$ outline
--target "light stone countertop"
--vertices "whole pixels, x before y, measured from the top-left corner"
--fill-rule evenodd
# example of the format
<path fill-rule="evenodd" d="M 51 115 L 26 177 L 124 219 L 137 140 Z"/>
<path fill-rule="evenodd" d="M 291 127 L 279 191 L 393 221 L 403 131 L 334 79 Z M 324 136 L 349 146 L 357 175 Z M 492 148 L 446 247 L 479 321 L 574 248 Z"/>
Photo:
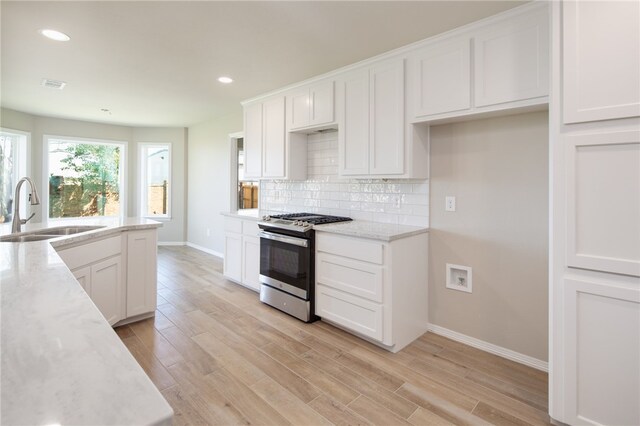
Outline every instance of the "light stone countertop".
<path fill-rule="evenodd" d="M 148 219 L 128 218 L 102 218 L 98 219 L 64 220 L 23 226 L 23 231 L 27 232 L 42 228 L 75 225 L 105 225 L 104 229 L 42 241 L 23 243 L 0 242 L 0 300 L 1 306 L 0 329 L 1 363 L 0 398 L 2 405 L 0 424 L 14 425 L 83 424 L 117 425 L 170 424 L 173 413 L 172 409 L 106 321 L 52 247 L 104 236 L 126 230 L 159 227 L 160 223 Z M 0 235 L 10 234 L 10 224 L 0 226 Z"/>
<path fill-rule="evenodd" d="M 242 210 L 235 212 L 221 212 L 220 214 L 224 216 L 240 219 L 257 220 L 261 219 L 258 209 L 245 209 L 247 210 Z"/>
<path fill-rule="evenodd" d="M 359 220 L 321 225 L 314 225 L 314 229 L 317 231 L 332 233 L 356 237 L 372 239 L 389 242 L 395 240 L 423 233 L 427 233 L 430 230 L 426 227 L 422 227 L 385 223 L 374 222 Z"/>

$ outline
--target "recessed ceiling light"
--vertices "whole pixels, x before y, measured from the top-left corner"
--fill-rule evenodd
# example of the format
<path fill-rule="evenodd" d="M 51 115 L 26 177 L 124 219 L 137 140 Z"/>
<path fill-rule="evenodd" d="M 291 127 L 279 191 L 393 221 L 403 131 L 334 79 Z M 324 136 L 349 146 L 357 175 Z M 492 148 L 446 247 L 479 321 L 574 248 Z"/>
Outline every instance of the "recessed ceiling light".
<path fill-rule="evenodd" d="M 229 77 L 223 76 L 218 78 L 218 81 L 225 84 L 228 84 L 234 82 L 232 81 L 234 80 Z"/>
<path fill-rule="evenodd" d="M 50 39 L 57 41 L 69 41 L 70 37 L 67 35 L 61 32 L 55 30 L 49 29 L 42 29 L 38 31 L 41 32 L 39 33 Z"/>

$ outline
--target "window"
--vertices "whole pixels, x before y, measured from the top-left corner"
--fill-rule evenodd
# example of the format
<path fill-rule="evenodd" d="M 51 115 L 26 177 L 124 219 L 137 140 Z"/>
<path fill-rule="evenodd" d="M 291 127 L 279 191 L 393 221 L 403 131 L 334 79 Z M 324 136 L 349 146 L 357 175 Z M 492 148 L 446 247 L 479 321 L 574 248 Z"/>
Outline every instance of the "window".
<path fill-rule="evenodd" d="M 140 154 L 141 188 L 140 207 L 141 215 L 147 217 L 170 217 L 170 182 L 171 160 L 171 144 L 155 144 L 145 143 L 140 145 Z"/>
<path fill-rule="evenodd" d="M 259 181 L 245 180 L 244 175 L 244 149 L 243 138 L 236 139 L 237 149 L 236 148 L 237 156 L 237 210 L 256 209 L 258 208 L 259 193 Z"/>
<path fill-rule="evenodd" d="M 88 140 L 64 137 L 45 136 L 45 178 L 48 191 L 44 191 L 49 218 L 80 217 L 111 216 L 123 216 L 126 211 L 125 206 L 124 171 L 126 144 L 122 142 Z"/>
<path fill-rule="evenodd" d="M 10 222 L 12 220 L 15 189 L 18 180 L 22 177 L 27 176 L 27 162 L 28 154 L 27 152 L 30 134 L 14 130 L 4 129 L 0 129 L 0 223 Z M 21 216 L 25 217 L 27 203 L 23 203 L 21 207 Z M 22 187 L 22 192 L 26 193 L 28 185 Z M 22 197 L 26 197 L 25 193 Z"/>

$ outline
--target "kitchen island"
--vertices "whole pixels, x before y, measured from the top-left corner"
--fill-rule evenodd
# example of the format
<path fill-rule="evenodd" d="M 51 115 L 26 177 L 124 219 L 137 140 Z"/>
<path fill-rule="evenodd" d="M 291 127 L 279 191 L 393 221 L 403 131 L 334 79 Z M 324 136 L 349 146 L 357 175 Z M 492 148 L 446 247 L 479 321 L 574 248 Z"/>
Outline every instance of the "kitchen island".
<path fill-rule="evenodd" d="M 2 374 L 0 384 L 1 424 L 94 424 L 113 425 L 170 424 L 173 414 L 171 408 L 121 341 L 58 254 L 56 248 L 100 239 L 126 231 L 152 229 L 161 226 L 158 222 L 137 218 L 103 218 L 94 220 L 69 221 L 65 220 L 27 226 L 25 232 L 50 227 L 81 225 L 103 226 L 102 228 L 79 234 L 26 243 L 0 242 L 0 338 Z M 0 229 L 0 235 L 9 234 L 10 228 L 4 224 Z"/>

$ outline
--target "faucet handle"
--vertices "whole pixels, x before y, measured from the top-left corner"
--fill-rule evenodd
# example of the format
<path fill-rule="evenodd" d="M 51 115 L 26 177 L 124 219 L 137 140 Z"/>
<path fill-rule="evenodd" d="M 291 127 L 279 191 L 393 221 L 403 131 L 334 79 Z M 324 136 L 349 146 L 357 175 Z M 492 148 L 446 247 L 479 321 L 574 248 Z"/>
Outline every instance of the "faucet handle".
<path fill-rule="evenodd" d="M 21 219 L 20 222 L 21 224 L 25 224 L 31 219 L 35 216 L 35 213 L 33 213 L 26 219 Z"/>

